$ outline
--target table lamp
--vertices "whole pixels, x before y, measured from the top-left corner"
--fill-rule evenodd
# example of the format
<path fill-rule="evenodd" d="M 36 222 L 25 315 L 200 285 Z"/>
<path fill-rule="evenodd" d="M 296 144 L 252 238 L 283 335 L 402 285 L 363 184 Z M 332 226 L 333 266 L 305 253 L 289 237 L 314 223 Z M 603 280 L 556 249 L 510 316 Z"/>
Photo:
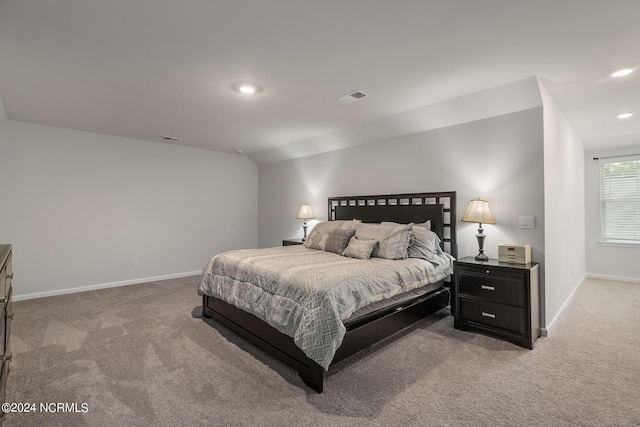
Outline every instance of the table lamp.
<path fill-rule="evenodd" d="M 472 222 L 479 223 L 478 234 L 476 235 L 479 247 L 479 253 L 474 259 L 478 261 L 488 261 L 489 259 L 484 253 L 483 249 L 485 236 L 483 232 L 482 224 L 495 224 L 495 222 L 490 211 L 488 203 L 486 200 L 482 200 L 479 198 L 470 201 L 466 211 L 461 221 L 466 222 Z"/>
<path fill-rule="evenodd" d="M 302 204 L 297 215 L 297 219 L 302 219 L 304 220 L 303 225 L 304 236 L 302 239 L 303 243 L 306 239 L 307 235 L 307 220 L 310 219 L 314 219 L 315 217 L 312 211 L 311 206 L 307 204 Z"/>

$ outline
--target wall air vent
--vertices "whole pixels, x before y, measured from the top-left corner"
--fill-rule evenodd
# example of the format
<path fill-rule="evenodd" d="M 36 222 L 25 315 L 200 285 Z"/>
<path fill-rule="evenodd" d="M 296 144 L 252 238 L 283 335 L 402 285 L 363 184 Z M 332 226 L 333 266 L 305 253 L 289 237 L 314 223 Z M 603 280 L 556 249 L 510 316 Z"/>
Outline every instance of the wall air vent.
<path fill-rule="evenodd" d="M 174 142 L 180 142 L 184 139 L 183 138 L 168 136 L 162 136 L 162 139 L 167 141 Z"/>
<path fill-rule="evenodd" d="M 370 95 L 360 90 L 358 90 L 337 98 L 340 101 L 347 103 L 351 103 L 359 100 Z"/>

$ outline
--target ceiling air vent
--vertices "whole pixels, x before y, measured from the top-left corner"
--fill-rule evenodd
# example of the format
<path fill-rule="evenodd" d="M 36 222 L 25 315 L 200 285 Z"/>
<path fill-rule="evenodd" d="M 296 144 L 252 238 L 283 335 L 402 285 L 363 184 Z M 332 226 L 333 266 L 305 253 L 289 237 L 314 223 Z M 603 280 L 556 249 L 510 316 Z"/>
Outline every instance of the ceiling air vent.
<path fill-rule="evenodd" d="M 184 139 L 183 138 L 168 136 L 162 136 L 162 139 L 167 141 L 176 142 L 180 142 Z"/>
<path fill-rule="evenodd" d="M 368 94 L 360 90 L 358 90 L 337 98 L 339 100 L 346 103 L 351 103 L 359 100 L 363 98 L 368 96 Z"/>

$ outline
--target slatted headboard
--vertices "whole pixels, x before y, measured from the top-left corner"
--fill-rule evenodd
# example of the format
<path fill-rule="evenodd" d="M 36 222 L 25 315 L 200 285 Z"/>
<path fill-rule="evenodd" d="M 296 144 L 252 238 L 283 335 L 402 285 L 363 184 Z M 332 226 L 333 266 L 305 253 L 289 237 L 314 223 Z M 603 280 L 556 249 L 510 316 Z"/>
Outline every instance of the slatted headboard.
<path fill-rule="evenodd" d="M 328 202 L 328 220 L 343 220 L 358 219 L 363 222 L 376 223 L 384 221 L 390 221 L 400 223 L 419 223 L 431 220 L 432 230 L 441 237 L 443 250 L 457 258 L 456 223 L 456 192 L 435 192 L 431 193 L 420 193 L 366 196 L 351 196 L 329 197 Z"/>

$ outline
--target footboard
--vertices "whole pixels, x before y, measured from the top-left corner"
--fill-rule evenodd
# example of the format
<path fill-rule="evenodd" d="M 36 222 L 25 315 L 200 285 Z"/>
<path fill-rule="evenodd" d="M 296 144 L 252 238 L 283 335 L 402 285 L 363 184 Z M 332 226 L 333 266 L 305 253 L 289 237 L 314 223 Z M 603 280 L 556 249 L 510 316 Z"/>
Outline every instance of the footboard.
<path fill-rule="evenodd" d="M 219 299 L 204 295 L 203 300 L 203 315 L 216 320 L 265 351 L 298 371 L 299 375 L 310 388 L 319 393 L 323 392 L 324 369 L 304 354 L 295 344 L 292 338 L 282 333 L 253 315 Z M 449 289 L 441 287 L 434 291 L 399 307 L 393 307 L 365 323 L 350 325 L 344 338 L 333 359 L 333 364 L 412 325 L 423 318 L 447 306 L 449 302 Z"/>
<path fill-rule="evenodd" d="M 306 384 L 318 393 L 323 392 L 323 377 L 324 369 L 314 361 L 307 357 L 295 344 L 292 338 L 282 333 L 253 315 L 214 297 L 203 295 L 203 315 L 216 320 L 268 353 L 295 369 Z"/>

